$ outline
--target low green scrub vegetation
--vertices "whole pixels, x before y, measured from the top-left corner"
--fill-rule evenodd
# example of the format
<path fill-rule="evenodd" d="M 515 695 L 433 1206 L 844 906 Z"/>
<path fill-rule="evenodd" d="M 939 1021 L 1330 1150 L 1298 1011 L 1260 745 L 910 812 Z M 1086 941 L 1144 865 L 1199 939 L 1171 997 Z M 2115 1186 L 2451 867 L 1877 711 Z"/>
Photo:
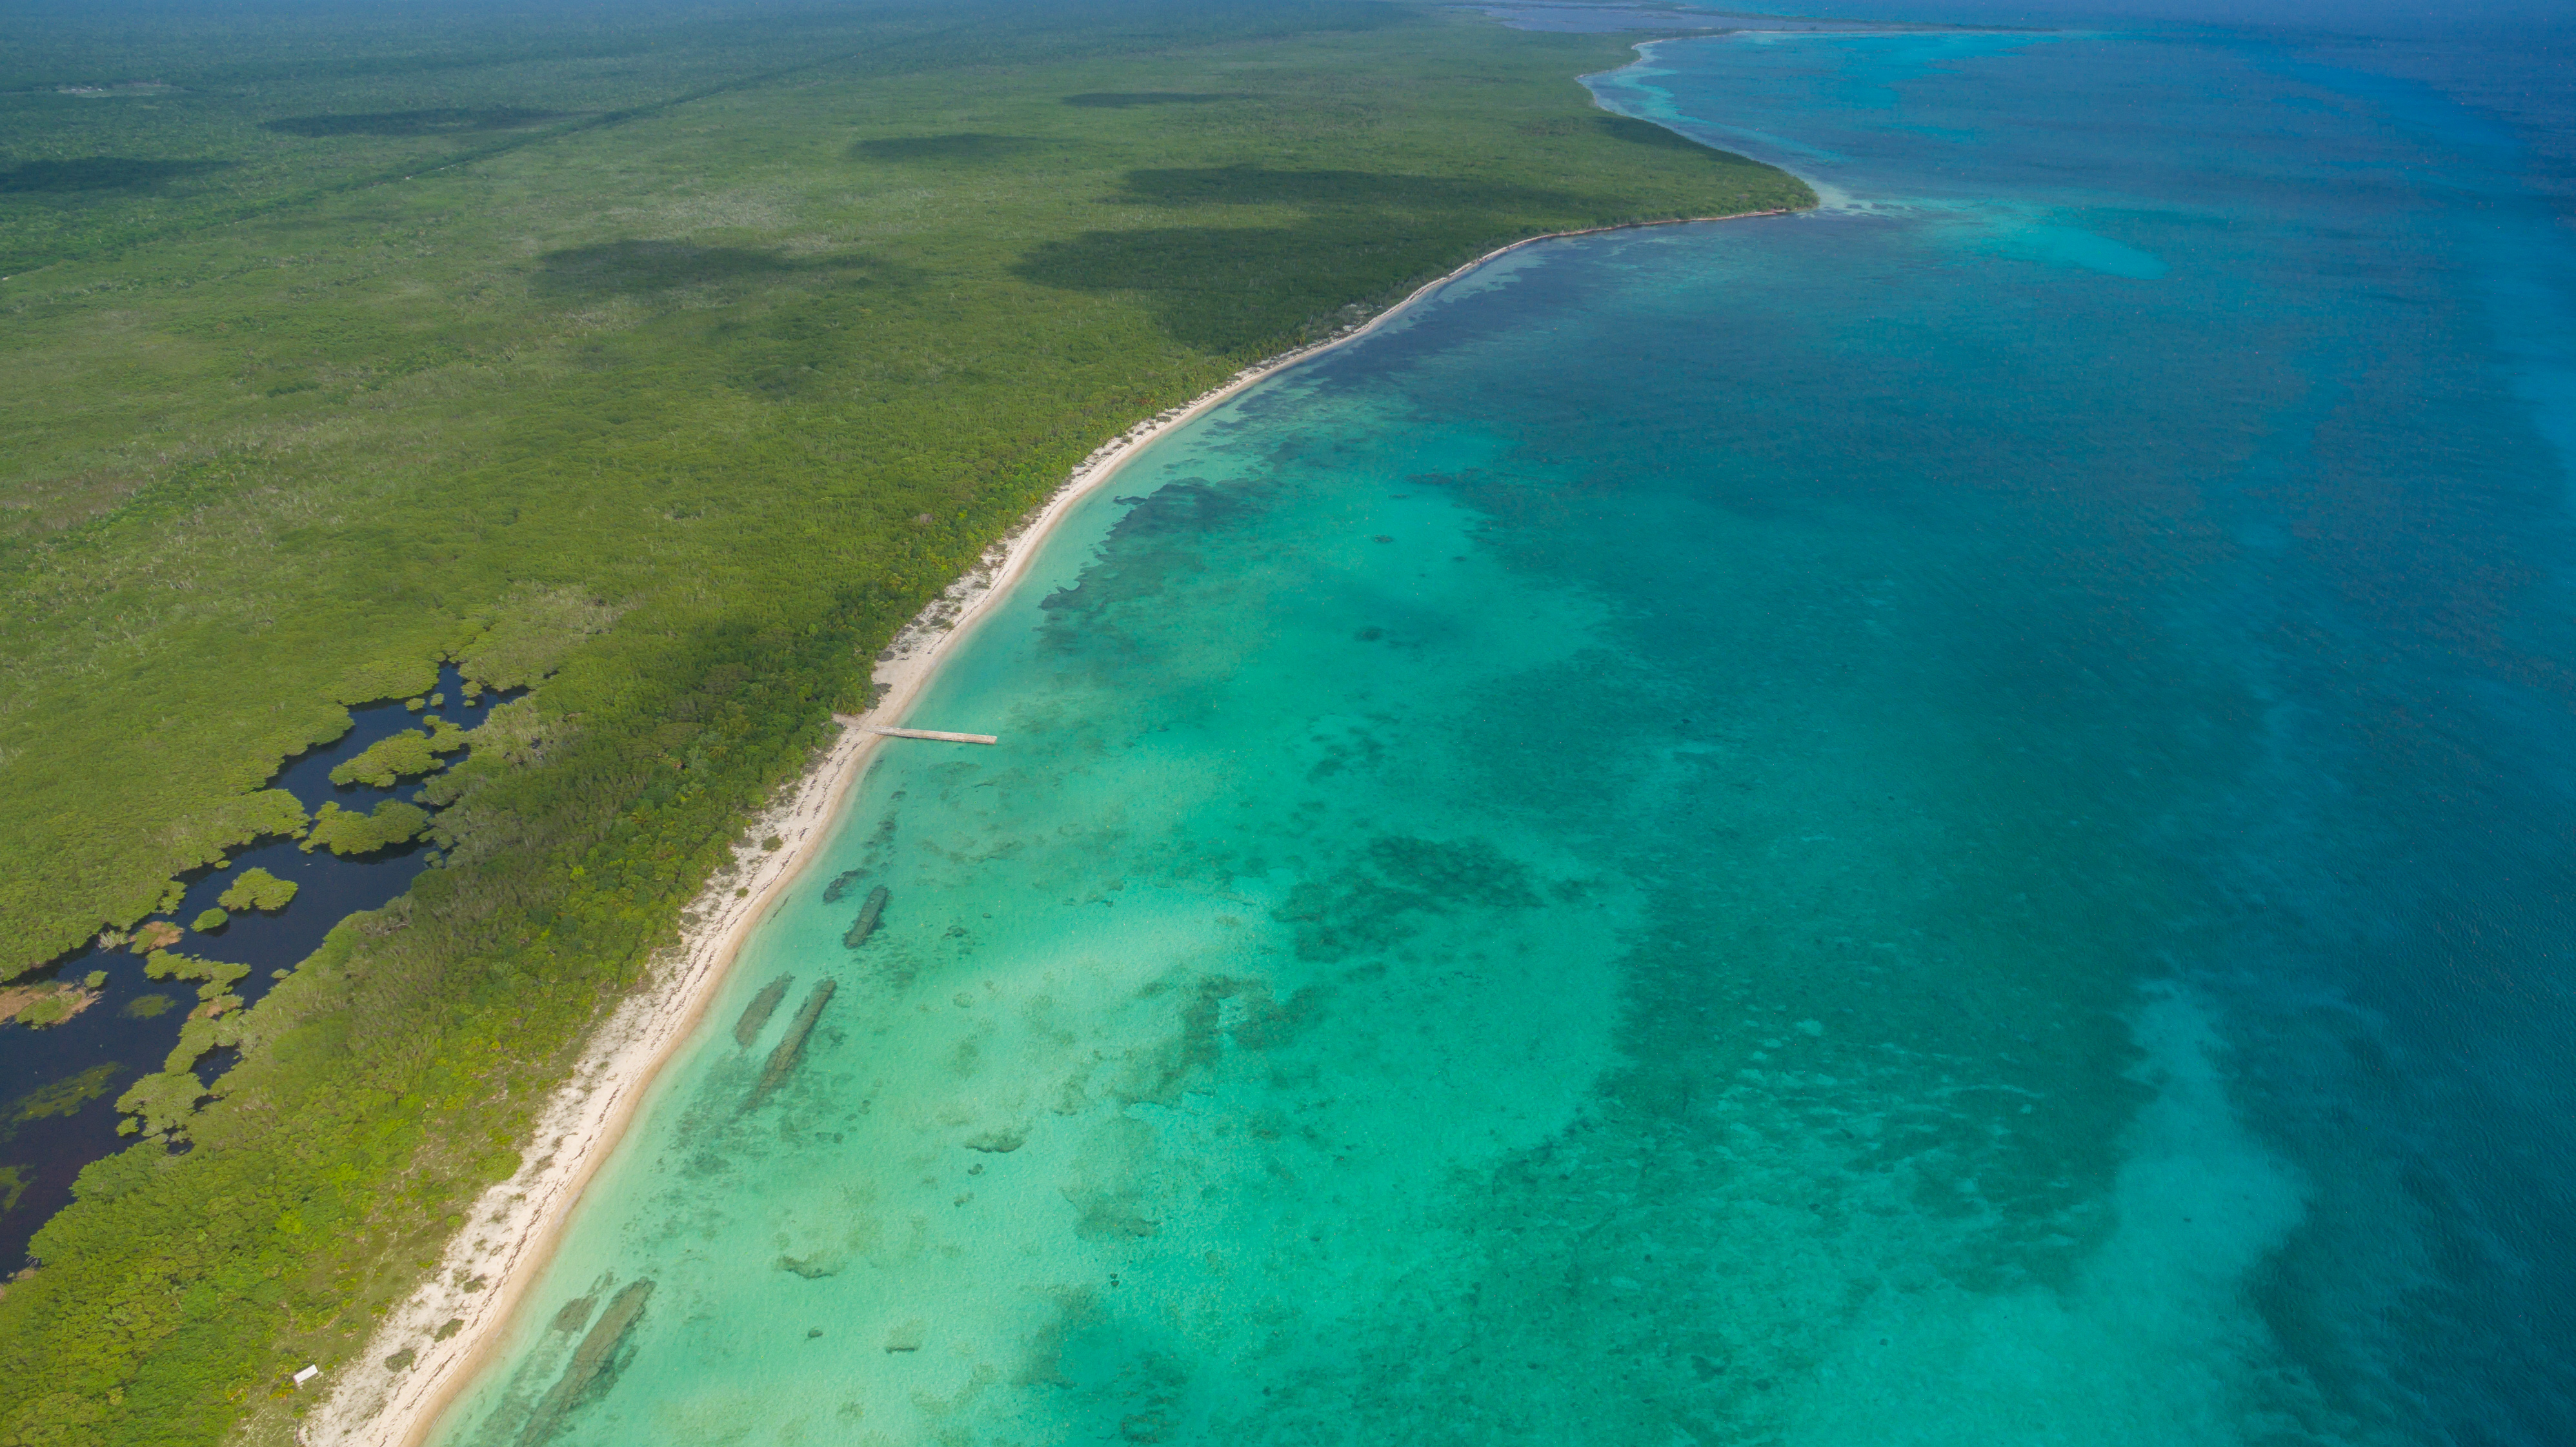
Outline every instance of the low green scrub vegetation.
<path fill-rule="evenodd" d="M 295 881 L 280 879 L 263 868 L 254 867 L 238 875 L 217 899 L 224 909 L 235 911 L 253 910 L 271 912 L 282 910 L 292 901 L 300 887 Z"/>
<path fill-rule="evenodd" d="M 327 800 L 316 813 L 309 833 L 300 847 L 307 852 L 324 847 L 341 856 L 361 856 L 418 839 L 427 828 L 430 816 L 425 810 L 402 800 L 380 800 L 371 813 L 343 809 Z"/>
<path fill-rule="evenodd" d="M 118 1097 L 117 1108 L 128 1115 L 119 1128 L 126 1134 L 148 1133 L 158 1138 L 175 1133 L 197 1105 L 209 1093 L 203 1080 L 188 1069 L 147 1074 Z"/>
<path fill-rule="evenodd" d="M 296 1397 L 272 1395 L 293 1366 L 344 1362 L 434 1255 L 470 1195 L 512 1168 L 531 1116 L 602 1009 L 640 981 L 757 806 L 814 759 L 890 635 L 1103 440 L 1263 356 L 1327 333 L 1486 249 L 1546 230 L 1810 204 L 1794 178 L 1595 113 L 1572 77 L 1626 60 L 1625 38 L 1511 33 L 1470 14 L 1365 2 L 959 4 L 622 11 L 615 26 L 475 10 L 429 25 L 323 11 L 159 13 L 149 26 L 64 8 L 0 20 L 0 433 L 0 976 L 39 966 L 92 936 L 130 940 L 157 976 L 201 985 L 178 1052 L 118 1102 L 145 1141 L 89 1168 L 0 1305 L 0 1445 L 288 1441 Z M 340 924 L 320 951 L 246 1011 L 215 963 L 176 955 L 173 877 L 265 836 L 361 855 L 429 834 L 439 858 L 393 906 Z M 423 780 L 416 800 L 306 816 L 271 780 L 283 759 L 348 729 L 350 704 L 417 699 L 424 725 L 353 760 L 352 781 Z M 465 736 L 427 716 L 440 660 L 456 662 L 470 692 L 531 687 Z M 224 894 L 224 909 L 275 907 L 253 871 Z M 196 1073 L 218 1046 L 240 1051 L 219 1079 Z"/>
<path fill-rule="evenodd" d="M 329 776 L 334 785 L 358 783 L 388 789 L 401 779 L 426 775 L 444 766 L 442 756 L 465 749 L 466 730 L 434 716 L 427 719 L 429 730 L 406 729 L 374 743 L 357 756 L 333 768 Z"/>
<path fill-rule="evenodd" d="M 0 1024 L 11 1021 L 29 1028 L 42 1028 L 59 1024 L 75 1015 L 88 1001 L 82 992 L 68 985 L 48 987 L 21 992 L 13 999 L 0 997 Z"/>
<path fill-rule="evenodd" d="M 149 920 L 138 927 L 126 941 L 133 953 L 146 956 L 180 942 L 185 934 L 176 924 L 168 920 Z M 118 932 L 111 931 L 102 933 L 102 941 L 114 938 Z"/>
<path fill-rule="evenodd" d="M 156 951 L 146 959 L 146 974 L 156 980 L 200 980 L 199 998 L 209 1002 L 227 998 L 230 986 L 247 977 L 251 970 L 250 966 L 224 961 L 195 958 L 166 951 Z"/>

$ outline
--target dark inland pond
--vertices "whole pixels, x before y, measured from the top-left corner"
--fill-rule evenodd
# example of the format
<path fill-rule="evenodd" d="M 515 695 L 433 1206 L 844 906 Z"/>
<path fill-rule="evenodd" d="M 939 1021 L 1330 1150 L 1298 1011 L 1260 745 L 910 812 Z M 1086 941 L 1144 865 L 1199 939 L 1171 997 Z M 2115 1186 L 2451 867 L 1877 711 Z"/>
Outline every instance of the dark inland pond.
<path fill-rule="evenodd" d="M 21 1268 L 32 1235 L 71 1198 L 71 1184 L 82 1167 L 133 1142 L 119 1133 L 115 1100 L 142 1076 L 160 1070 L 197 1000 L 195 981 L 150 979 L 140 954 L 89 945 L 15 984 L 105 975 L 98 1000 L 70 1020 L 43 1028 L 0 1023 L 0 1274 Z M 353 913 L 378 908 L 404 892 L 427 861 L 428 845 L 414 842 L 351 858 L 276 837 L 236 851 L 225 868 L 191 871 L 180 908 L 163 918 L 186 927 L 249 869 L 258 868 L 299 888 L 281 911 L 234 910 L 223 927 L 207 934 L 191 930 L 174 949 L 187 955 L 250 966 L 251 974 L 228 988 L 249 1006 L 322 943 L 331 928 Z M 514 694 L 487 692 L 467 702 L 457 670 L 443 666 L 435 692 L 442 706 L 414 711 L 400 700 L 350 709 L 353 726 L 339 739 L 289 759 L 269 787 L 287 789 L 310 814 L 327 801 L 357 812 L 371 812 L 381 800 L 415 796 L 422 780 L 402 780 L 391 788 L 332 784 L 332 769 L 432 714 L 469 729 Z M 200 1059 L 196 1073 L 210 1082 L 231 1065 L 235 1052 L 225 1048 Z"/>

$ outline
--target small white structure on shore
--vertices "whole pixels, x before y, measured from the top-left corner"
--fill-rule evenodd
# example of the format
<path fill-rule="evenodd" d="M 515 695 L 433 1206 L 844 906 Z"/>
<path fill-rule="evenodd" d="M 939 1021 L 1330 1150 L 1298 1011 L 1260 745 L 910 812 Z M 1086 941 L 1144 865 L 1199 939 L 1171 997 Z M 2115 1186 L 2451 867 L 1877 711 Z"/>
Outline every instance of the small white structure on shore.
<path fill-rule="evenodd" d="M 321 1370 L 318 1365 L 308 1364 L 306 1367 L 293 1374 L 292 1381 L 299 1390 L 307 1383 L 321 1374 Z"/>

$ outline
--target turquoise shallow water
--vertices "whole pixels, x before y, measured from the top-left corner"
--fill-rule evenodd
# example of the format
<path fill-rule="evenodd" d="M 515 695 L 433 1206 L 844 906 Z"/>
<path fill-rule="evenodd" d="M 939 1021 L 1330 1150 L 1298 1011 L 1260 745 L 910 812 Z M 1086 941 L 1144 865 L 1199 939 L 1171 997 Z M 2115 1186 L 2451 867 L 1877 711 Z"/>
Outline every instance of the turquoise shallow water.
<path fill-rule="evenodd" d="M 2525 187 L 2514 135 L 2415 86 L 2245 36 L 2097 36 L 1689 41 L 1599 86 L 1611 104 L 1798 165 L 1850 196 L 1821 215 L 1553 242 L 1478 272 L 1358 345 L 1291 370 L 1155 447 L 1077 514 L 909 721 L 1004 735 L 1000 749 L 906 746 L 884 759 L 595 1187 L 503 1357 L 450 1422 L 447 1443 L 2042 1443 L 2551 1442 L 2571 1435 L 2568 888 L 2570 637 L 2565 232 Z M 579 1400 L 547 1396 L 612 1294 L 641 1279 L 655 1290 Z M 765 1061 L 817 980 L 838 984 L 792 1075 L 755 1101 Z M 748 1048 L 736 1013 L 782 974 L 793 986 Z M 874 937 L 842 943 L 868 888 L 890 895 Z"/>

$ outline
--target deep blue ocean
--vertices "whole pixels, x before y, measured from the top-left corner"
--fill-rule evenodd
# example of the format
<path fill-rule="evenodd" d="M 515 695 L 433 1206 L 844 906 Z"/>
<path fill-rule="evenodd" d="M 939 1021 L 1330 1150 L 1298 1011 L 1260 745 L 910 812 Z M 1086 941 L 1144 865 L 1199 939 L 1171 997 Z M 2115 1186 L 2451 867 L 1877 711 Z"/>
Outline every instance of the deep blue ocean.
<path fill-rule="evenodd" d="M 1419 1444 L 2564 1444 L 2576 1441 L 2576 237 L 2568 76 L 2548 35 L 2391 23 L 2372 36 L 2207 27 L 2202 18 L 2009 33 L 1739 35 L 1675 41 L 1592 85 L 1604 104 L 1799 170 L 1830 198 L 1817 213 L 1572 239 L 1522 250 L 1161 442 L 1080 511 L 910 721 L 1001 733 L 1003 747 L 889 753 L 590 1195 L 509 1348 L 448 1424 L 451 1444 L 521 1442 L 607 1290 L 657 1283 L 609 1373 L 540 1429 L 573 1442 Z M 755 1086 L 789 1011 L 738 1045 L 734 1012 L 778 975 L 840 986 L 787 1087 Z M 879 933 L 846 947 L 856 887 L 892 891 Z"/>

